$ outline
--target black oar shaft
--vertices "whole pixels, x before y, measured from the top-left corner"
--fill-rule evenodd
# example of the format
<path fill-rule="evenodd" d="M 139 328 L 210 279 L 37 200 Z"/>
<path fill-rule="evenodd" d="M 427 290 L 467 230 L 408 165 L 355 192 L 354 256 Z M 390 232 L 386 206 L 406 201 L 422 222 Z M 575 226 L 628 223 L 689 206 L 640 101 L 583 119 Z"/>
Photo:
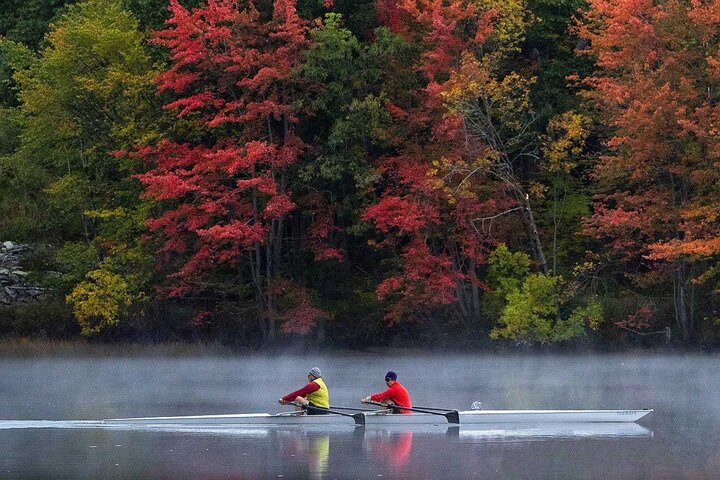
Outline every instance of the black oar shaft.
<path fill-rule="evenodd" d="M 364 414 L 360 413 L 354 414 L 349 414 L 336 411 L 325 408 L 308 405 L 299 404 L 291 402 L 288 404 L 294 405 L 300 408 L 326 412 L 332 414 L 349 417 L 354 419 L 356 425 L 365 425 L 365 418 Z"/>
<path fill-rule="evenodd" d="M 433 407 L 419 406 L 415 406 L 412 408 L 416 408 L 428 410 L 442 411 L 447 412 L 453 411 L 454 409 L 441 408 Z"/>
<path fill-rule="evenodd" d="M 374 409 L 363 408 L 349 407 L 331 406 L 328 408 L 335 410 L 341 410 L 356 411 L 360 412 L 367 411 L 377 411 Z"/>

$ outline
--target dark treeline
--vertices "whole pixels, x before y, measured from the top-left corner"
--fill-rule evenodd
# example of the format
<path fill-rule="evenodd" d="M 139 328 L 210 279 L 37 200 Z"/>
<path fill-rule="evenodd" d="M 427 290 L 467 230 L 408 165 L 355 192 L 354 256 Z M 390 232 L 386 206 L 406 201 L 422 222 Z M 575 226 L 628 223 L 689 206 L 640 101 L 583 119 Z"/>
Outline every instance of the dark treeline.
<path fill-rule="evenodd" d="M 348 348 L 392 343 L 485 348 L 496 344 L 627 345 L 654 344 L 715 345 L 719 342 L 720 244 L 720 6 L 719 2 L 598 0 L 182 0 L 6 0 L 0 22 L 0 240 L 30 245 L 12 267 L 0 264 L 0 275 L 44 290 L 40 299 L 0 304 L 0 336 L 86 337 L 103 340 L 207 340 L 254 347 L 303 340 Z"/>

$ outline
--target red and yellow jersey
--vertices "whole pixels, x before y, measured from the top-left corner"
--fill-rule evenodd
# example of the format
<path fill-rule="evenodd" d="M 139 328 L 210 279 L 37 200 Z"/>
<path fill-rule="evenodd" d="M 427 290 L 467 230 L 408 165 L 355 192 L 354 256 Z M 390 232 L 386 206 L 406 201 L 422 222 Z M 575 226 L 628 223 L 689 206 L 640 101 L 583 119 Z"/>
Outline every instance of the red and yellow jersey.
<path fill-rule="evenodd" d="M 320 387 L 318 389 L 306 395 L 306 399 L 314 405 L 318 407 L 326 408 L 330 407 L 329 397 L 329 393 L 327 387 L 322 378 L 318 378 L 312 381 Z"/>
<path fill-rule="evenodd" d="M 329 408 L 330 404 L 329 399 L 329 393 L 326 385 L 322 378 L 318 378 L 309 382 L 302 388 L 288 394 L 283 397 L 283 400 L 287 402 L 294 402 L 297 396 L 304 397 L 318 407 Z"/>

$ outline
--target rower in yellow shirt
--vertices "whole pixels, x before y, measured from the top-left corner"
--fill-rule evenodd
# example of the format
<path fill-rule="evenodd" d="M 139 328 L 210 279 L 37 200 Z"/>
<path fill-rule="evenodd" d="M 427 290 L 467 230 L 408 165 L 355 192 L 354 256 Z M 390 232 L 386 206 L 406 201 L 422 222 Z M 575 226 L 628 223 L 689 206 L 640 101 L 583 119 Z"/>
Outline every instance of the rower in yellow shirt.
<path fill-rule="evenodd" d="M 301 410 L 306 409 L 308 415 L 328 414 L 322 409 L 328 409 L 330 405 L 328 389 L 322 377 L 319 367 L 312 367 L 307 376 L 308 382 L 304 387 L 288 394 L 277 401 L 282 405 L 293 403 L 297 404 L 296 410 Z M 307 406 L 315 408 L 302 408 Z"/>

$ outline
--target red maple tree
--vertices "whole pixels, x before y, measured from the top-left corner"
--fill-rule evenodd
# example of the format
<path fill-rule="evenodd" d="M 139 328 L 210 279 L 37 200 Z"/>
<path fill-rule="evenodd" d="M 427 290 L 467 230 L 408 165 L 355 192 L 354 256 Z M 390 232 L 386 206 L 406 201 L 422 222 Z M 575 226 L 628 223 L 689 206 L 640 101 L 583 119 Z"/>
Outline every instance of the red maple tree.
<path fill-rule="evenodd" d="M 365 210 L 362 219 L 372 222 L 383 235 L 382 245 L 394 245 L 399 248 L 402 270 L 386 279 L 378 287 L 378 296 L 390 300 L 391 307 L 386 317 L 391 323 L 403 318 L 420 318 L 430 314 L 433 308 L 440 305 L 455 305 L 461 318 L 479 317 L 479 290 L 485 286 L 477 279 L 476 267 L 487 259 L 488 244 L 480 239 L 472 220 L 480 212 L 491 212 L 493 199 L 472 194 L 468 195 L 449 193 L 435 173 L 437 162 L 453 163 L 465 161 L 466 150 L 463 143 L 462 122 L 458 115 L 447 111 L 443 96 L 452 72 L 459 67 L 463 53 L 474 51 L 485 41 L 494 12 L 477 10 L 471 2 L 459 0 L 383 0 L 378 3 L 378 16 L 391 31 L 419 47 L 420 53 L 412 65 L 413 73 L 421 80 L 413 91 L 390 95 L 385 108 L 396 120 L 390 137 L 396 139 L 395 153 L 381 158 L 376 166 L 384 178 L 378 203 Z"/>
<path fill-rule="evenodd" d="M 172 276 L 174 282 L 168 293 L 175 296 L 201 293 L 211 275 L 226 267 L 239 274 L 231 276 L 230 284 L 249 277 L 255 296 L 264 342 L 272 342 L 275 332 L 277 297 L 271 283 L 280 275 L 280 262 L 287 216 L 295 207 L 286 176 L 287 168 L 296 163 L 305 146 L 294 132 L 298 119 L 293 107 L 294 96 L 292 72 L 300 63 L 309 44 L 306 22 L 299 17 L 293 0 L 275 0 L 268 11 L 259 11 L 251 1 L 242 8 L 237 0 L 209 0 L 206 6 L 187 11 L 177 0 L 171 0 L 168 28 L 157 33 L 156 42 L 170 50 L 171 66 L 158 79 L 158 91 L 175 97 L 165 107 L 191 123 L 196 131 L 197 142 L 182 143 L 166 140 L 154 146 L 139 149 L 133 154 L 146 160 L 153 168 L 138 177 L 145 188 L 145 196 L 159 202 L 161 213 L 149 222 L 150 229 L 163 241 L 159 250 L 170 263 L 181 260 Z"/>

